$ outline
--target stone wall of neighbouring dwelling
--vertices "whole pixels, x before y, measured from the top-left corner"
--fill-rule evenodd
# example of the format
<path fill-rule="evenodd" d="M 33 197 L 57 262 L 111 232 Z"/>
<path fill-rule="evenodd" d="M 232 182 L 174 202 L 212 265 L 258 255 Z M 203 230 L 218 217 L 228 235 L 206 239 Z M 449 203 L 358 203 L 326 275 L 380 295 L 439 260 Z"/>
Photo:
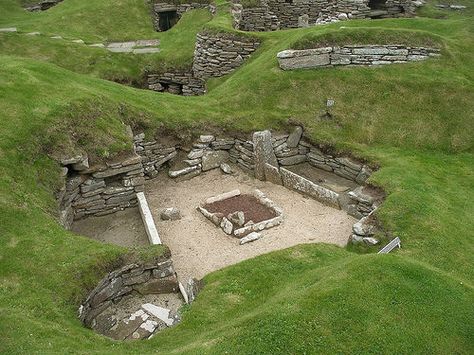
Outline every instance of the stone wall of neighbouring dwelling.
<path fill-rule="evenodd" d="M 285 70 L 348 65 L 364 65 L 368 66 L 377 65 L 383 65 L 397 63 L 405 63 L 424 60 L 434 57 L 440 56 L 440 49 L 436 48 L 420 47 L 413 47 L 401 45 L 348 45 L 340 47 L 328 47 L 300 50 L 286 50 L 278 53 L 277 56 L 279 63 L 281 69 Z"/>
<path fill-rule="evenodd" d="M 186 12 L 191 10 L 202 9 L 207 9 L 214 15 L 216 12 L 216 6 L 212 4 L 198 3 L 193 3 L 177 4 L 162 2 L 154 2 L 152 8 L 152 14 L 154 27 L 156 31 L 160 31 L 160 17 L 159 15 L 161 12 L 176 11 L 178 18 L 180 18 Z"/>
<path fill-rule="evenodd" d="M 64 0 L 45 0 L 35 4 L 31 5 L 26 7 L 26 10 L 32 12 L 45 11 L 63 1 Z"/>
<path fill-rule="evenodd" d="M 116 212 L 137 205 L 136 193 L 144 191 L 144 177 L 143 166 L 139 155 L 133 154 L 116 161 L 112 161 L 102 165 L 90 167 L 88 158 L 86 154 L 76 156 L 61 160 L 63 181 L 63 185 L 58 194 L 58 198 L 60 213 L 60 223 L 66 228 L 70 228 L 73 220 L 91 216 L 101 216 Z"/>
<path fill-rule="evenodd" d="M 139 264 L 132 264 L 126 265 L 119 269 L 111 272 L 104 277 L 83 303 L 79 309 L 79 316 L 82 322 L 88 327 L 94 329 L 96 325 L 96 318 L 103 312 L 113 304 L 118 302 L 123 298 L 135 294 L 143 295 L 152 294 L 164 294 L 178 292 L 179 286 L 177 277 L 169 254 L 151 262 Z"/>
<path fill-rule="evenodd" d="M 156 177 L 160 171 L 168 169 L 169 163 L 178 158 L 178 152 L 185 150 L 186 156 L 183 162 L 185 167 L 178 170 L 168 170 L 169 177 L 191 177 L 220 166 L 222 162 L 232 162 L 258 178 L 281 184 L 311 196 L 326 204 L 343 209 L 353 216 L 360 218 L 367 215 L 375 209 L 381 201 L 381 195 L 379 189 L 365 186 L 367 180 L 372 173 L 372 169 L 367 165 L 350 157 L 331 154 L 306 141 L 302 137 L 303 131 L 301 127 L 297 127 L 293 133 L 289 134 L 271 136 L 271 145 L 265 149 L 273 154 L 274 158 L 270 163 L 261 158 L 258 147 L 258 140 L 255 135 L 252 140 L 233 138 L 215 137 L 211 135 L 203 135 L 188 149 L 179 145 L 171 145 L 162 144 L 158 141 L 145 141 L 145 134 L 139 134 L 134 137 L 135 151 L 141 156 L 144 169 L 145 178 L 150 179 Z M 344 193 L 336 193 L 295 174 L 287 169 L 302 163 L 308 163 L 315 167 L 355 182 L 360 186 Z"/>
<path fill-rule="evenodd" d="M 148 89 L 160 92 L 166 92 L 179 95 L 188 96 L 192 96 L 203 95 L 206 91 L 205 81 L 199 78 L 194 77 L 192 73 L 178 72 L 167 72 L 163 74 L 151 74 L 147 76 Z"/>
<path fill-rule="evenodd" d="M 138 205 L 136 193 L 144 190 L 145 179 L 155 178 L 160 171 L 166 171 L 171 178 L 191 178 L 211 169 L 220 168 L 226 173 L 224 163 L 232 162 L 259 179 L 283 185 L 300 192 L 328 205 L 342 209 L 356 218 L 362 218 L 371 214 L 382 202 L 384 195 L 380 189 L 367 185 L 366 182 L 373 170 L 366 164 L 351 157 L 332 154 L 303 139 L 303 129 L 297 126 L 291 134 L 280 134 L 272 135 L 269 131 L 255 132 L 250 140 L 238 138 L 218 137 L 210 135 L 202 135 L 191 146 L 173 143 L 159 139 L 147 141 L 143 132 L 134 136 L 134 154 L 102 166 L 89 167 L 87 156 L 83 155 L 61 160 L 65 183 L 58 196 L 61 209 L 61 224 L 66 227 L 70 226 L 73 220 L 90 216 L 100 216 Z M 357 186 L 341 192 L 332 191 L 319 181 L 310 180 L 298 174 L 290 168 L 303 163 L 307 163 L 314 167 L 355 182 Z"/>
<path fill-rule="evenodd" d="M 197 36 L 194 56 L 193 69 L 194 76 L 199 78 L 206 79 L 212 77 L 219 77 L 227 74 L 231 72 L 241 65 L 257 48 L 260 44 L 257 39 L 245 37 L 237 37 L 233 35 L 225 34 L 221 34 L 199 33 Z"/>
<path fill-rule="evenodd" d="M 380 1 L 378 6 L 371 8 L 368 0 L 261 0 L 261 6 L 245 8 L 236 0 L 232 8 L 232 13 L 234 21 L 234 28 L 247 31 L 269 31 L 281 28 L 295 28 L 327 23 L 350 19 L 375 18 L 385 18 L 405 16 L 414 16 L 417 7 L 423 4 L 423 1 L 409 0 L 392 0 Z"/>

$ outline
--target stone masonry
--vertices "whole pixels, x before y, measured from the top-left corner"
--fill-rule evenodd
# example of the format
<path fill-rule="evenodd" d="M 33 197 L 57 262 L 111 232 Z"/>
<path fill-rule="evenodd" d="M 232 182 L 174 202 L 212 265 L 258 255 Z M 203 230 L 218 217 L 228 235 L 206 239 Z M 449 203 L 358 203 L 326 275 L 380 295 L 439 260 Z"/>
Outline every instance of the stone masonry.
<path fill-rule="evenodd" d="M 235 0 L 232 9 L 232 14 L 234 21 L 234 28 L 246 31 L 270 31 L 278 29 L 304 27 L 351 19 L 375 18 L 406 17 L 414 16 L 417 7 L 422 5 L 424 1 L 408 0 L 382 0 L 378 1 L 362 0 L 261 0 L 259 5 L 254 7 L 244 7 Z"/>
<path fill-rule="evenodd" d="M 212 77 L 219 77 L 227 74 L 231 72 L 241 65 L 258 47 L 259 43 L 257 39 L 242 37 L 237 37 L 233 35 L 228 35 L 204 33 L 198 33 L 197 38 L 194 56 L 193 71 L 195 77 L 206 79 Z"/>
<path fill-rule="evenodd" d="M 203 95 L 206 91 L 205 81 L 199 78 L 194 77 L 192 73 L 167 72 L 163 74 L 152 74 L 147 76 L 148 85 L 148 89 L 160 92 L 166 92 L 179 95 L 188 96 L 192 96 Z"/>
<path fill-rule="evenodd" d="M 177 277 L 174 270 L 172 261 L 169 254 L 151 262 L 139 264 L 129 264 L 109 273 L 102 279 L 94 290 L 89 295 L 79 309 L 79 317 L 86 326 L 94 329 L 97 323 L 96 318 L 109 307 L 113 304 L 118 302 L 123 298 L 137 293 L 142 295 L 153 294 L 164 294 L 178 292 L 179 288 Z"/>
<path fill-rule="evenodd" d="M 348 45 L 340 47 L 327 47 L 311 49 L 297 50 L 286 50 L 278 53 L 277 56 L 281 70 L 287 70 L 350 65 L 360 65 L 371 66 L 411 62 L 425 60 L 434 57 L 440 56 L 440 50 L 436 48 L 418 47 L 412 47 L 401 45 Z"/>

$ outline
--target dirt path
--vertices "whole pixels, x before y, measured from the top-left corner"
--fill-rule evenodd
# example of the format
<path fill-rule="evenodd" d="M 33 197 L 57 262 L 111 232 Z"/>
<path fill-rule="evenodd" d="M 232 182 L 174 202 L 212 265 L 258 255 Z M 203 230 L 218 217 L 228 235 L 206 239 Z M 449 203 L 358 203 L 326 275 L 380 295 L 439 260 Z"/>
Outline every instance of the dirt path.
<path fill-rule="evenodd" d="M 163 243 L 170 247 L 175 268 L 181 280 L 186 281 L 192 277 L 201 278 L 211 272 L 253 257 L 273 251 L 305 243 L 330 243 L 345 247 L 351 232 L 351 226 L 357 221 L 340 210 L 333 209 L 281 186 L 256 180 L 233 167 L 237 174 L 233 176 L 224 174 L 218 169 L 200 175 L 190 180 L 177 182 L 162 174 L 158 178 L 148 182 L 146 188 L 147 198 Z M 243 193 L 248 193 L 258 188 L 283 209 L 285 218 L 282 225 L 263 232 L 263 239 L 240 246 L 237 238 L 225 235 L 223 231 L 215 226 L 195 209 L 206 198 L 237 188 Z M 176 207 L 181 211 L 183 218 L 177 221 L 160 221 L 160 210 L 168 207 Z"/>

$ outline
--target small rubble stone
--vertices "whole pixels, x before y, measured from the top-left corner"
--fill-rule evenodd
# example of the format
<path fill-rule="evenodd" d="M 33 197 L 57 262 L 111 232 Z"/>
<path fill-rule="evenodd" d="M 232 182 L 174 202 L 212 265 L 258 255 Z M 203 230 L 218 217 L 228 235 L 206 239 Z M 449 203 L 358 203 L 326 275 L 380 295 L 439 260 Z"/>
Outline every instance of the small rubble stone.
<path fill-rule="evenodd" d="M 210 143 L 214 141 L 215 139 L 216 138 L 212 135 L 201 135 L 199 141 L 202 143 Z"/>
<path fill-rule="evenodd" d="M 220 225 L 223 230 L 226 234 L 231 235 L 233 231 L 233 224 L 225 217 L 223 217 Z"/>
<path fill-rule="evenodd" d="M 223 150 L 218 150 L 220 151 L 209 151 L 204 153 L 202 157 L 202 169 L 203 171 L 207 171 L 212 169 L 217 168 L 223 163 L 229 159 L 229 154 L 228 152 Z"/>
<path fill-rule="evenodd" d="M 226 174 L 232 174 L 232 170 L 229 164 L 225 163 L 221 163 L 223 164 L 220 164 L 220 167 L 221 171 L 225 173 Z"/>
<path fill-rule="evenodd" d="M 173 171 L 169 170 L 168 174 L 171 178 L 175 178 L 189 174 L 195 172 L 199 171 L 201 169 L 200 165 L 195 165 L 197 166 L 192 166 L 179 170 Z"/>
<path fill-rule="evenodd" d="M 238 226 L 239 227 L 243 226 L 245 222 L 245 217 L 244 212 L 240 211 L 235 211 L 237 212 L 232 213 L 227 216 L 227 219 L 233 224 Z"/>
<path fill-rule="evenodd" d="M 173 207 L 169 208 L 167 208 L 161 212 L 160 217 L 163 220 L 168 220 L 175 221 L 181 219 L 181 215 L 179 210 L 177 208 Z"/>
<path fill-rule="evenodd" d="M 366 244 L 371 245 L 375 245 L 379 243 L 379 240 L 375 238 L 371 237 L 364 237 L 363 240 Z"/>
<path fill-rule="evenodd" d="M 240 239 L 240 243 L 238 244 L 242 245 L 251 242 L 255 241 L 261 238 L 261 233 L 253 232 Z"/>

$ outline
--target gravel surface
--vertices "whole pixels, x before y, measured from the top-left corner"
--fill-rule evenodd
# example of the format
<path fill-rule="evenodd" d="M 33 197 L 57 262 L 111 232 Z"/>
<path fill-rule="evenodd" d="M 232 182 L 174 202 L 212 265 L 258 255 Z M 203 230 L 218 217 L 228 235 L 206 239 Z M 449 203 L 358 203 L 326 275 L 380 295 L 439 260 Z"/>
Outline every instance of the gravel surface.
<path fill-rule="evenodd" d="M 356 220 L 343 211 L 328 207 L 312 199 L 278 185 L 253 179 L 234 166 L 235 175 L 225 175 L 217 168 L 186 181 L 177 182 L 169 178 L 163 173 L 156 179 L 148 181 L 146 187 L 147 198 L 163 243 L 170 247 L 175 268 L 182 283 L 193 277 L 200 279 L 211 272 L 253 257 L 273 251 L 305 243 L 329 243 L 341 246 L 345 246 L 351 233 L 351 229 Z M 253 192 L 257 187 L 283 209 L 284 221 L 281 225 L 262 232 L 263 238 L 254 242 L 239 246 L 239 239 L 225 234 L 195 209 L 209 197 L 240 188 L 242 194 Z M 169 207 L 176 207 L 181 211 L 182 219 L 175 221 L 160 221 L 160 211 Z"/>

